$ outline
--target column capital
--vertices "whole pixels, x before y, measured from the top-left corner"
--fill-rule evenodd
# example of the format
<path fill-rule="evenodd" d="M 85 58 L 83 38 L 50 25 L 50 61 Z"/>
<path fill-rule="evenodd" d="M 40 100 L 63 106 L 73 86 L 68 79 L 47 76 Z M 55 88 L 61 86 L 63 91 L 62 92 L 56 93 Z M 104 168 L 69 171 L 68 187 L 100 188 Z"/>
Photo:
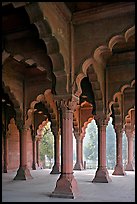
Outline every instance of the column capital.
<path fill-rule="evenodd" d="M 29 126 L 25 124 L 24 124 L 23 120 L 20 120 L 16 122 L 17 127 L 19 130 L 20 131 L 24 131 L 30 129 L 30 126 Z M 32 127 L 32 129 L 33 129 L 33 128 Z"/>
<path fill-rule="evenodd" d="M 129 137 L 132 138 L 134 137 L 133 131 L 130 129 L 125 129 L 125 132 L 128 139 Z"/>
<path fill-rule="evenodd" d="M 76 96 L 72 94 L 68 94 L 64 95 L 54 95 L 54 102 L 55 100 L 58 108 L 59 110 L 60 108 L 63 109 L 70 110 L 74 111 L 75 110 L 77 105 L 79 102 L 79 97 Z"/>
<path fill-rule="evenodd" d="M 75 139 L 80 141 L 82 138 L 80 137 L 80 133 L 78 132 L 76 132 L 74 133 Z"/>
<path fill-rule="evenodd" d="M 97 125 L 103 126 L 107 126 L 109 119 L 105 114 L 101 113 L 101 114 L 94 115 L 94 118 L 97 123 Z"/>
<path fill-rule="evenodd" d="M 123 134 L 122 135 L 123 131 L 123 130 L 121 125 L 117 125 L 114 127 L 116 134 L 116 136 L 119 136 L 117 137 L 121 136 L 122 138 Z"/>

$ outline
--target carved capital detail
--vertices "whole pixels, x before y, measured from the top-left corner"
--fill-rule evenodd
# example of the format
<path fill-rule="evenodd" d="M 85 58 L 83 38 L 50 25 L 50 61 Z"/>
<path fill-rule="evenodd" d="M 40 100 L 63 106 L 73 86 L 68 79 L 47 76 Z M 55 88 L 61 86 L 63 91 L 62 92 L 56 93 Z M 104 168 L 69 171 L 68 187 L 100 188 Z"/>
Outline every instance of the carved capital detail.
<path fill-rule="evenodd" d="M 104 114 L 98 114 L 94 116 L 95 121 L 96 119 L 97 125 L 102 126 L 107 126 L 108 124 L 109 118 Z"/>
<path fill-rule="evenodd" d="M 115 125 L 115 127 L 114 128 L 117 135 L 122 137 L 123 129 L 122 130 L 122 125 Z"/>
<path fill-rule="evenodd" d="M 73 112 L 74 112 L 74 109 L 75 111 L 77 105 L 79 102 L 79 97 L 76 96 L 72 94 L 68 94 L 66 95 L 62 95 L 56 96 L 58 95 L 54 96 L 54 99 L 56 102 L 58 109 L 62 109 L 63 111 L 65 110 L 69 110 Z"/>

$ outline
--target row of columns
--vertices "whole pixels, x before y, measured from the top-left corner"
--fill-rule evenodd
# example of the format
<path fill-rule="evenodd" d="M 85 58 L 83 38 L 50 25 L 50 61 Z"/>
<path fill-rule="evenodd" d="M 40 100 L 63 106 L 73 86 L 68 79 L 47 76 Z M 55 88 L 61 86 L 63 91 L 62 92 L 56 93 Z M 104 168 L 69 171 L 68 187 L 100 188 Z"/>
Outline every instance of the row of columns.
<path fill-rule="evenodd" d="M 55 163 L 51 173 L 59 173 L 60 171 L 60 176 L 57 181 L 55 188 L 51 195 L 51 196 L 55 197 L 59 197 L 74 198 L 78 193 L 77 181 L 74 177 L 73 172 L 73 136 L 72 132 L 73 128 L 73 113 L 76 106 L 77 100 L 75 96 L 70 96 L 64 100 L 60 99 L 58 105 L 60 108 L 60 113 L 61 135 L 61 169 L 59 169 L 59 135 L 57 131 L 53 134 L 56 134 L 55 139 Z M 96 123 L 98 128 L 98 167 L 94 178 L 91 182 L 101 182 L 106 183 L 111 181 L 109 174 L 106 167 L 106 129 L 107 121 L 104 115 L 101 117 L 95 116 Z M 32 178 L 29 170 L 27 167 L 27 161 L 26 152 L 27 154 L 26 145 L 27 128 L 22 123 L 19 127 L 20 137 L 20 165 L 14 180 L 23 180 L 28 178 Z M 117 157 L 115 169 L 113 175 L 126 175 L 123 169 L 122 160 L 122 132 L 118 125 L 115 129 L 116 133 L 116 137 Z M 83 161 L 82 160 L 82 140 L 79 139 L 77 134 L 76 138 L 77 148 L 77 160 L 74 169 L 77 167 L 83 168 L 82 165 Z M 133 156 L 132 152 L 133 150 L 133 140 L 128 136 L 129 151 L 128 158 L 128 166 L 130 166 L 132 162 Z"/>

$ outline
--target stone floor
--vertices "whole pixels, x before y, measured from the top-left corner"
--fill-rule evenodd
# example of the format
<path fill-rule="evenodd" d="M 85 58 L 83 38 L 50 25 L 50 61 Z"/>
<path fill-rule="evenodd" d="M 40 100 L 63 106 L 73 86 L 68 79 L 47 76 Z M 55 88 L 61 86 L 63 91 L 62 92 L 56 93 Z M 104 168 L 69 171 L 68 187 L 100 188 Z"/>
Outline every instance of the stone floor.
<path fill-rule="evenodd" d="M 92 170 L 74 171 L 74 176 L 77 180 L 79 191 L 79 196 L 74 199 L 58 198 L 50 197 L 51 192 L 54 190 L 57 179 L 59 176 L 58 174 L 54 175 L 49 174 L 51 170 L 45 169 L 39 170 L 31 170 L 31 174 L 33 177 L 33 179 L 23 181 L 13 180 L 17 172 L 2 173 L 2 202 L 135 202 L 135 172 L 127 171 L 125 176 L 116 176 L 112 175 L 113 171 L 109 170 L 109 174 L 113 182 L 107 183 L 92 183 L 96 170 Z"/>

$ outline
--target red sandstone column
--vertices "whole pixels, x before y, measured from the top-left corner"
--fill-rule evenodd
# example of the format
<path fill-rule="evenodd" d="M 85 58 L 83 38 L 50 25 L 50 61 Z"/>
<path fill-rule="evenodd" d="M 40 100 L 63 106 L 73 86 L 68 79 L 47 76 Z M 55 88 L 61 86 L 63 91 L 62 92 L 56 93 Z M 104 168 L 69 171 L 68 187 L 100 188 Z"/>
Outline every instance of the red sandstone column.
<path fill-rule="evenodd" d="M 17 172 L 17 174 L 14 179 L 15 180 L 25 180 L 31 178 L 32 178 L 32 177 L 28 168 L 27 167 L 27 150 L 26 148 L 27 144 L 26 140 L 27 134 L 27 130 L 24 124 L 23 128 L 21 124 L 19 124 L 21 125 L 17 127 L 19 127 L 20 137 L 20 166 Z"/>
<path fill-rule="evenodd" d="M 82 168 L 84 168 L 83 155 L 83 136 L 81 139 L 81 160 Z"/>
<path fill-rule="evenodd" d="M 36 147 L 35 134 L 33 127 L 32 125 L 31 129 L 31 133 L 32 143 L 32 160 L 33 158 L 32 165 L 32 169 L 35 170 L 36 170 Z"/>
<path fill-rule="evenodd" d="M 70 97 L 69 95 L 69 98 L 62 100 L 61 99 L 60 108 L 60 115 L 62 123 L 61 126 L 61 154 L 62 158 L 61 163 L 61 174 L 58 180 L 57 181 L 56 186 L 54 190 L 51 195 L 51 196 L 56 197 L 75 198 L 75 197 L 78 192 L 77 183 L 74 177 L 73 172 L 73 136 L 72 132 L 73 124 L 73 110 L 74 112 L 73 106 L 76 105 L 72 103 L 74 99 L 72 99 L 72 102 L 70 98 L 73 96 Z"/>
<path fill-rule="evenodd" d="M 122 131 L 121 127 L 117 126 L 115 127 L 116 137 L 116 165 L 113 173 L 111 174 L 114 175 L 125 175 L 125 174 L 123 166 L 122 157 L 122 138 L 123 134 L 122 136 Z"/>
<path fill-rule="evenodd" d="M 106 120 L 103 118 L 101 118 L 97 120 L 96 121 L 98 128 L 98 166 L 94 179 L 93 178 L 92 182 L 104 183 L 107 183 L 111 181 L 111 178 L 109 176 L 108 169 L 107 171 L 106 164 Z"/>
<path fill-rule="evenodd" d="M 7 173 L 7 169 L 8 159 L 8 146 L 7 131 L 7 105 L 4 103 L 3 107 L 4 105 L 4 123 L 2 127 L 3 133 L 3 141 L 4 155 L 4 161 L 3 172 L 6 173 Z"/>
<path fill-rule="evenodd" d="M 8 161 L 7 154 L 8 149 L 7 146 L 8 146 L 7 143 L 8 142 L 6 134 L 5 133 L 3 137 L 4 141 L 4 167 L 3 172 L 6 173 L 7 173 L 7 162 L 8 164 L 7 159 Z"/>
<path fill-rule="evenodd" d="M 133 136 L 131 131 L 126 131 L 126 134 L 128 142 L 128 162 L 125 169 L 127 171 L 134 171 L 133 164 Z"/>
<path fill-rule="evenodd" d="M 39 140 L 37 140 L 36 143 L 36 158 L 37 166 L 41 165 L 40 164 L 40 153 L 39 144 Z"/>
<path fill-rule="evenodd" d="M 58 132 L 54 130 L 53 132 L 54 134 L 54 165 L 51 172 L 49 173 L 52 174 L 59 174 L 60 172 L 60 162 L 59 147 L 59 138 L 60 134 L 58 130 Z"/>
<path fill-rule="evenodd" d="M 75 133 L 76 143 L 76 163 L 74 167 L 74 170 L 82 170 L 83 168 L 83 166 L 81 160 L 81 154 L 82 153 L 81 149 L 82 151 L 81 146 L 81 140 L 83 139 L 81 139 L 79 134 L 77 133 Z"/>
<path fill-rule="evenodd" d="M 33 135 L 32 142 L 33 155 L 32 168 L 34 170 L 36 170 L 36 144 L 35 137 Z"/>

